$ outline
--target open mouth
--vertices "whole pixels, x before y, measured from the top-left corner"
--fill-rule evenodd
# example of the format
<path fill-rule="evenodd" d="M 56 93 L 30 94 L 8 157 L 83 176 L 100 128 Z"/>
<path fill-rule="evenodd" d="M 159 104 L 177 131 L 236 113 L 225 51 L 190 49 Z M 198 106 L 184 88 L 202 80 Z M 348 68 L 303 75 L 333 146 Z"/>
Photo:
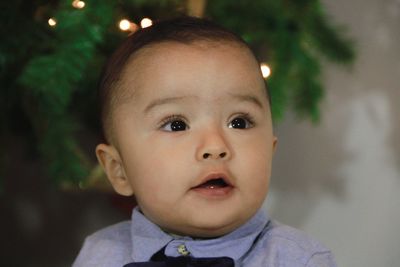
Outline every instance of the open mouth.
<path fill-rule="evenodd" d="M 196 187 L 197 188 L 213 189 L 218 188 L 224 188 L 229 186 L 225 181 L 223 178 L 215 178 L 217 179 L 212 179 L 205 182 Z"/>
<path fill-rule="evenodd" d="M 223 175 L 219 175 L 213 174 L 215 175 L 209 175 L 203 182 L 192 188 L 192 190 L 193 190 L 198 193 L 205 197 L 215 199 L 215 198 L 219 199 L 224 198 L 228 196 L 232 193 L 234 188 L 230 183 L 227 178 Z"/>

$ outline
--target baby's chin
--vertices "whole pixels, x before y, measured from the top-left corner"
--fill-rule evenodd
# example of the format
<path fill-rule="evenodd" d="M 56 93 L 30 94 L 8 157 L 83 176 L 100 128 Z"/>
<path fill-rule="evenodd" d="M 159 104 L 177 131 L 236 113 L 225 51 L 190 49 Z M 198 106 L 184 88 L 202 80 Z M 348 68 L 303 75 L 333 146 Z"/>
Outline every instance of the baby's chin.
<path fill-rule="evenodd" d="M 189 236 L 195 239 L 208 239 L 217 238 L 223 236 L 232 232 L 241 226 L 243 222 L 240 223 L 236 221 L 237 222 L 225 224 L 214 224 L 187 226 L 182 226 L 178 229 L 165 227 L 162 228 L 165 232 L 172 235 L 181 236 Z"/>
<path fill-rule="evenodd" d="M 241 208 L 227 208 L 226 205 L 221 208 L 217 208 L 201 209 L 195 208 L 187 210 L 179 210 L 175 212 L 166 212 L 165 209 L 142 210 L 145 216 L 151 221 L 158 226 L 165 232 L 173 235 L 182 236 L 189 236 L 195 238 L 214 238 L 226 235 L 234 231 L 246 223 L 250 218 L 254 216 L 258 209 L 258 205 L 245 205 L 247 209 Z"/>

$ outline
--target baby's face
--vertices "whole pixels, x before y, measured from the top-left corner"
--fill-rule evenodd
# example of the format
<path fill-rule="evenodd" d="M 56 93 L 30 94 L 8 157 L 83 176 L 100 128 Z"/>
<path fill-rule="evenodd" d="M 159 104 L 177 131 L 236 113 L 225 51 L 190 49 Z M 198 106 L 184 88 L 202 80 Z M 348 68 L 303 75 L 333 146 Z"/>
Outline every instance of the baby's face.
<path fill-rule="evenodd" d="M 113 134 L 115 142 L 107 148 L 114 149 L 117 164 L 113 167 L 117 172 L 121 180 L 110 179 L 117 191 L 123 194 L 134 194 L 143 213 L 152 221 L 171 233 L 201 237 L 212 237 L 225 234 L 235 229 L 247 221 L 260 208 L 268 190 L 272 157 L 276 141 L 272 129 L 271 115 L 263 81 L 258 64 L 248 50 L 235 44 L 194 44 L 164 43 L 142 50 L 126 68 L 123 77 L 123 92 L 126 97 L 113 112 Z M 101 154 L 102 147 L 99 145 L 97 153 Z"/>

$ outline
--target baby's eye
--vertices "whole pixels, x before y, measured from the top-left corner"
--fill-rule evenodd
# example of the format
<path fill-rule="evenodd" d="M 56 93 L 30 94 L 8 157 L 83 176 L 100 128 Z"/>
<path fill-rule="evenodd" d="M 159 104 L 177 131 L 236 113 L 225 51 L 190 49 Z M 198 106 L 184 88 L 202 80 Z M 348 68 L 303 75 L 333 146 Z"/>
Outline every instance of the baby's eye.
<path fill-rule="evenodd" d="M 251 128 L 255 125 L 254 124 L 250 118 L 242 117 L 237 117 L 233 119 L 228 125 L 229 128 L 242 129 L 246 129 Z"/>
<path fill-rule="evenodd" d="M 184 131 L 188 129 L 188 125 L 181 119 L 177 118 L 169 118 L 162 124 L 161 129 L 165 131 Z"/>

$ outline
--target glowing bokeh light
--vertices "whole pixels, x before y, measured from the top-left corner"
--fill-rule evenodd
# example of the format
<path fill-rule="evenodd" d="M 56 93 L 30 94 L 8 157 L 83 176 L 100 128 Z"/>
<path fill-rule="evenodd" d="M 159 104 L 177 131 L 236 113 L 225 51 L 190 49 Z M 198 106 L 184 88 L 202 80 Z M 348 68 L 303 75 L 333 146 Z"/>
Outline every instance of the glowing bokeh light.
<path fill-rule="evenodd" d="M 269 66 L 265 63 L 261 63 L 260 66 L 262 74 L 262 75 L 265 79 L 269 77 L 271 73 L 271 70 Z"/>
<path fill-rule="evenodd" d="M 81 9 L 85 7 L 85 2 L 83 1 L 78 0 L 74 0 L 72 3 L 72 5 L 74 8 Z"/>
<path fill-rule="evenodd" d="M 48 19 L 48 23 L 51 27 L 55 27 L 57 23 L 57 22 L 55 18 L 50 18 Z"/>
<path fill-rule="evenodd" d="M 129 30 L 131 26 L 131 22 L 130 21 L 126 19 L 122 19 L 119 23 L 119 28 L 123 31 L 127 31 Z"/>
<path fill-rule="evenodd" d="M 147 18 L 143 18 L 140 23 L 141 27 L 143 28 L 150 27 L 153 23 L 151 19 Z"/>

